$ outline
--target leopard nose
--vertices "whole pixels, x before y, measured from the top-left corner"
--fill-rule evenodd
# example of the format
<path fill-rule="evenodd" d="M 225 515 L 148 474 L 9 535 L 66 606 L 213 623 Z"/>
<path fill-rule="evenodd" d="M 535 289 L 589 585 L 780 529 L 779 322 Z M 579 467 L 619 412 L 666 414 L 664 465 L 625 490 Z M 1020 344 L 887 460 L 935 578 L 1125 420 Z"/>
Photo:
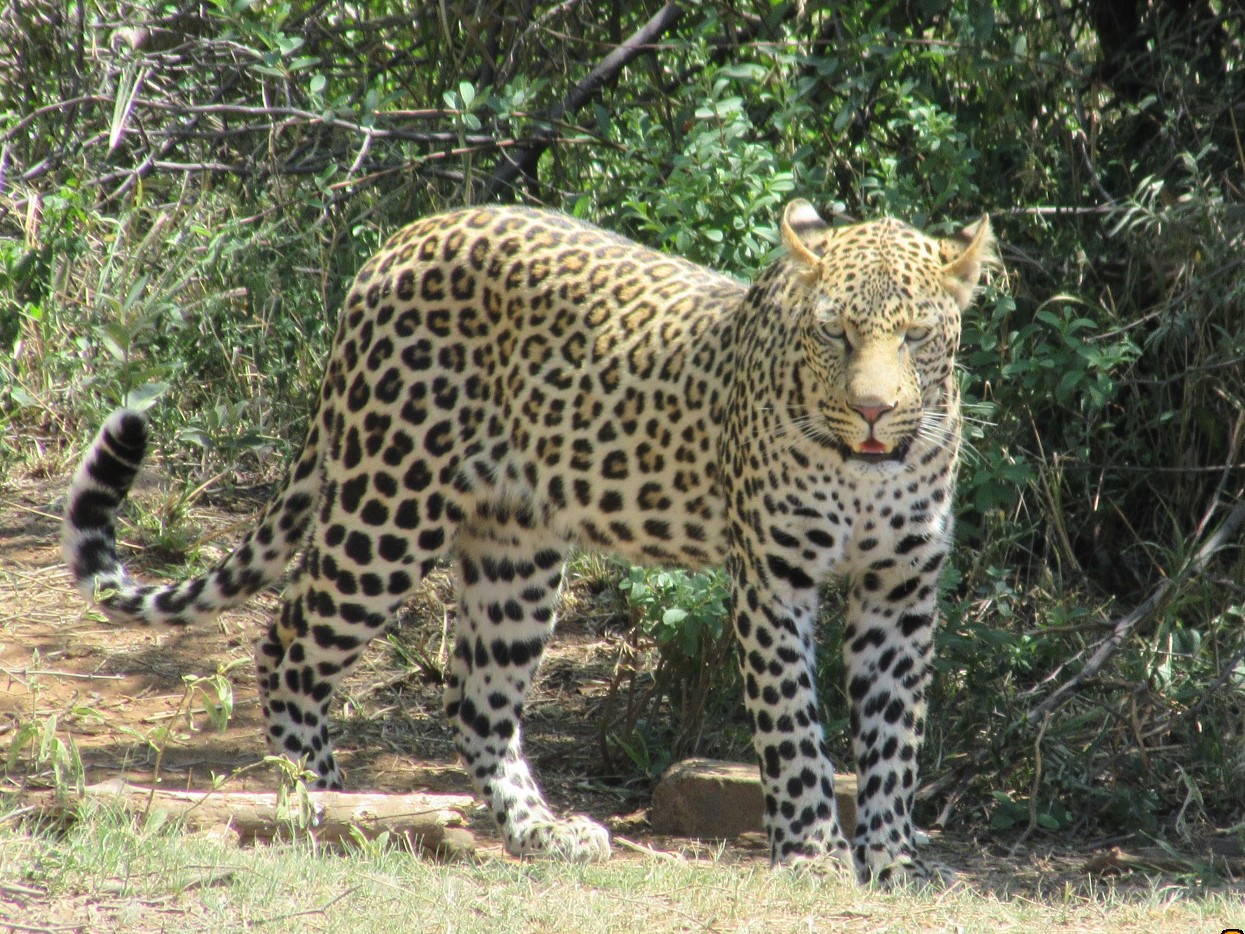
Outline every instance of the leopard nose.
<path fill-rule="evenodd" d="M 887 404 L 875 399 L 868 399 L 850 403 L 850 407 L 859 412 L 869 425 L 874 425 L 883 414 L 896 407 L 892 404 Z"/>

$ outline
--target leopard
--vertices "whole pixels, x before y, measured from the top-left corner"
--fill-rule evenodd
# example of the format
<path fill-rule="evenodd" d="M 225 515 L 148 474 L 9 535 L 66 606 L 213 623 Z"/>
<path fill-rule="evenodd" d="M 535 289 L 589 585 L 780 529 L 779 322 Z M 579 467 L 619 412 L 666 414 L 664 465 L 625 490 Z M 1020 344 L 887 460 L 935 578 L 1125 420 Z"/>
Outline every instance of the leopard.
<path fill-rule="evenodd" d="M 773 258 L 749 284 L 557 212 L 519 206 L 474 206 L 420 219 L 392 235 L 348 287 L 303 445 L 245 538 L 211 569 L 178 583 L 146 584 L 126 571 L 115 545 L 119 514 L 149 446 L 148 414 L 122 408 L 109 416 L 83 457 L 67 493 L 63 555 L 84 596 L 117 622 L 184 626 L 202 623 L 283 581 L 281 609 L 254 648 L 257 682 L 269 746 L 315 775 L 315 789 L 344 787 L 329 735 L 330 703 L 343 678 L 425 578 L 448 561 L 456 580 L 456 619 L 442 700 L 459 758 L 510 855 L 584 861 L 608 858 L 612 841 L 601 822 L 555 810 L 541 791 L 523 750 L 523 706 L 556 623 L 569 550 L 610 553 L 634 564 L 725 569 L 745 710 L 758 762 L 772 865 L 823 868 L 863 883 L 939 882 L 944 872 L 914 846 L 913 807 L 930 690 L 939 574 L 949 552 L 962 432 L 956 360 L 962 320 L 996 255 L 988 216 L 947 237 L 932 237 L 896 218 L 829 224 L 807 200 L 797 198 L 781 213 Z M 817 688 L 816 650 L 823 590 L 836 580 L 844 596 L 841 630 L 858 801 L 855 826 L 841 828 Z"/>

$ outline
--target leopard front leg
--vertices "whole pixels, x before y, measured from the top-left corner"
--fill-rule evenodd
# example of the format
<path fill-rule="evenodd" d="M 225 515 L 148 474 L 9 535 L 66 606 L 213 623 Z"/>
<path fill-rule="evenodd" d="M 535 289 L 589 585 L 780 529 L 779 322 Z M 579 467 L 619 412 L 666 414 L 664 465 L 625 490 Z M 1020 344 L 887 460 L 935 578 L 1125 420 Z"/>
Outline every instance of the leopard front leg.
<path fill-rule="evenodd" d="M 495 509 L 482 513 L 461 528 L 457 547 L 459 576 L 458 629 L 444 700 L 446 713 L 454 729 L 457 748 L 476 789 L 496 821 L 508 852 L 517 856 L 547 856 L 577 861 L 602 860 L 610 855 L 608 831 L 584 817 L 555 817 L 539 790 L 522 752 L 521 725 L 523 703 L 548 638 L 552 635 L 563 570 L 563 543 L 536 525 L 527 513 Z"/>
<path fill-rule="evenodd" d="M 838 876 L 852 872 L 852 854 L 840 826 L 834 790 L 834 771 L 820 724 L 815 688 L 814 625 L 818 599 L 816 582 L 777 553 L 766 557 L 764 570 L 752 559 L 755 552 L 733 555 L 728 563 L 732 584 L 733 620 L 745 689 L 745 703 L 751 721 L 765 802 L 764 821 L 771 847 L 773 865 L 825 867 Z"/>
<path fill-rule="evenodd" d="M 891 885 L 906 881 L 949 882 L 950 871 L 921 859 L 913 846 L 912 811 L 918 776 L 917 757 L 924 733 L 936 617 L 937 576 L 946 548 L 939 542 L 923 542 L 900 563 L 885 558 L 854 577 L 850 585 L 844 654 L 851 707 L 851 726 L 858 777 L 857 823 L 854 834 L 854 852 L 860 881 Z"/>

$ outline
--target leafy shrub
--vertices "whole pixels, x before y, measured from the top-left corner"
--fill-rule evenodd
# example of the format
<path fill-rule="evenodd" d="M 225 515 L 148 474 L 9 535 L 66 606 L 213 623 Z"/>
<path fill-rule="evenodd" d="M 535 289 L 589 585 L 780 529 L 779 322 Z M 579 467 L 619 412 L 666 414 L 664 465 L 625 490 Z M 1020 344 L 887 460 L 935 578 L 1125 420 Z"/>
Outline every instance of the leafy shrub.
<path fill-rule="evenodd" d="M 687 755 L 702 752 L 711 737 L 715 748 L 726 748 L 721 736 L 723 723 L 731 723 L 740 708 L 733 639 L 727 616 L 729 590 L 720 571 L 691 573 L 685 571 L 631 567 L 619 583 L 633 618 L 629 644 L 641 664 L 621 664 L 615 675 L 603 731 L 611 743 L 622 748 L 633 764 L 649 775 L 659 774 L 670 762 Z M 655 646 L 656 662 L 644 659 L 646 646 Z"/>

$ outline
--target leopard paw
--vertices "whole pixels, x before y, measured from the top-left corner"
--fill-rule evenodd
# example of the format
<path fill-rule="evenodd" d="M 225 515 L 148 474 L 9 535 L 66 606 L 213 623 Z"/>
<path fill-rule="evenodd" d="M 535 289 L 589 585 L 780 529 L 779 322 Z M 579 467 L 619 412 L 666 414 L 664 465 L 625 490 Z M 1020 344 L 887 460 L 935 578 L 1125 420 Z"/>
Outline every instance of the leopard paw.
<path fill-rule="evenodd" d="M 806 873 L 819 876 L 847 879 L 855 879 L 853 858 L 847 842 L 840 836 L 824 840 L 807 840 L 791 851 L 775 857 L 774 862 L 776 868 L 789 869 L 798 873 Z"/>
<path fill-rule="evenodd" d="M 952 869 L 935 861 L 927 860 L 913 854 L 902 853 L 896 855 L 885 865 L 868 867 L 861 871 L 859 879 L 861 884 L 873 884 L 887 890 L 930 888 L 943 889 L 955 884 L 956 875 Z"/>
<path fill-rule="evenodd" d="M 814 856 L 799 855 L 778 864 L 777 868 L 789 870 L 794 873 L 805 874 L 847 881 L 855 880 L 856 874 L 849 852 L 830 851 L 820 855 Z"/>
<path fill-rule="evenodd" d="M 506 849 L 513 855 L 520 857 L 548 858 L 572 862 L 594 862 L 608 859 L 611 851 L 608 831 L 602 826 L 582 816 L 574 816 L 564 819 L 537 820 L 515 830 L 513 834 L 507 836 Z"/>

